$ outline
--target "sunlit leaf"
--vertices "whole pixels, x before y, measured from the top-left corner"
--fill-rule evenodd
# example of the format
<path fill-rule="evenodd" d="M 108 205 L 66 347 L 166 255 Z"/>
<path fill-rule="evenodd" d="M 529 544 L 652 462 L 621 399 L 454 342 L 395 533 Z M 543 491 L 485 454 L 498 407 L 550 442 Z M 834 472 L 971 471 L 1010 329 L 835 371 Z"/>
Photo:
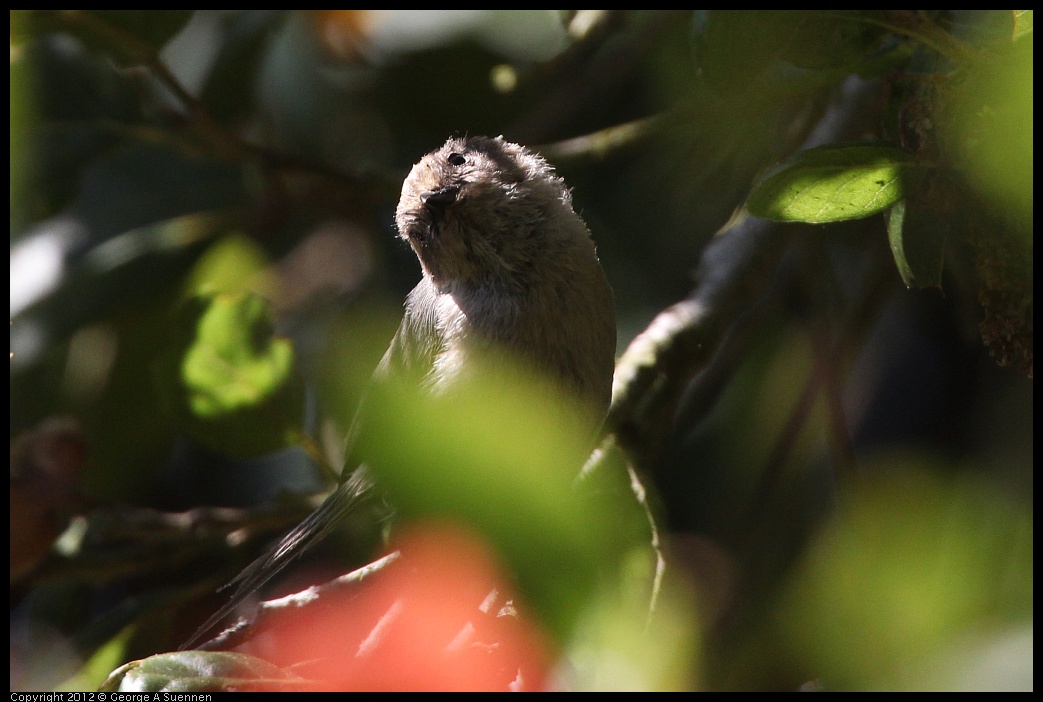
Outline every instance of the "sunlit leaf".
<path fill-rule="evenodd" d="M 160 370 L 160 380 L 185 430 L 195 438 L 220 451 L 246 455 L 256 455 L 284 448 L 295 443 L 303 419 L 303 394 L 296 368 L 292 343 L 273 334 L 271 317 L 264 299 L 252 294 L 219 294 L 209 297 L 196 297 L 184 306 L 174 326 L 174 340 Z"/>
<path fill-rule="evenodd" d="M 292 673 L 257 658 L 240 653 L 187 651 L 157 655 L 127 664 L 114 671 L 100 688 L 101 692 L 200 692 L 266 690 L 297 690 L 304 681 Z"/>
<path fill-rule="evenodd" d="M 899 148 L 881 145 L 849 145 L 845 146 L 824 146 L 800 152 L 778 167 L 756 185 L 749 196 L 748 209 L 755 216 L 782 222 L 824 223 L 864 218 L 886 210 L 903 197 L 914 167 L 911 155 Z"/>
<path fill-rule="evenodd" d="M 271 279 L 269 258 L 262 248 L 246 235 L 233 233 L 214 243 L 195 264 L 184 285 L 186 295 L 212 294 L 220 292 L 238 294 L 248 292 L 270 295 L 274 293 L 274 283 Z"/>

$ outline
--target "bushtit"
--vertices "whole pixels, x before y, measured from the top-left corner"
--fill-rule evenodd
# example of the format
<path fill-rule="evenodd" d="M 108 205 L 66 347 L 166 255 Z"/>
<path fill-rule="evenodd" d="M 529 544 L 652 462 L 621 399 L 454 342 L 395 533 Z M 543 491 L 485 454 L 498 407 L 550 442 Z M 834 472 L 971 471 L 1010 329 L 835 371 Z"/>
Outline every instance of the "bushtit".
<path fill-rule="evenodd" d="M 572 207 L 570 191 L 542 157 L 500 137 L 450 138 L 442 147 L 420 159 L 405 179 L 396 213 L 397 232 L 414 250 L 423 268 L 423 278 L 406 299 L 403 321 L 374 375 L 374 383 L 407 377 L 425 393 L 446 393 L 465 376 L 479 354 L 485 363 L 521 363 L 544 375 L 558 389 L 576 398 L 586 410 L 577 416 L 577 429 L 594 438 L 610 401 L 616 335 L 612 292 L 597 258 L 588 229 Z M 372 485 L 365 465 L 350 472 L 330 497 L 272 551 L 249 566 L 231 584 L 238 586 L 230 602 L 205 624 L 198 634 L 204 633 L 299 554 L 325 536 Z M 365 423 L 364 405 L 355 424 Z"/>

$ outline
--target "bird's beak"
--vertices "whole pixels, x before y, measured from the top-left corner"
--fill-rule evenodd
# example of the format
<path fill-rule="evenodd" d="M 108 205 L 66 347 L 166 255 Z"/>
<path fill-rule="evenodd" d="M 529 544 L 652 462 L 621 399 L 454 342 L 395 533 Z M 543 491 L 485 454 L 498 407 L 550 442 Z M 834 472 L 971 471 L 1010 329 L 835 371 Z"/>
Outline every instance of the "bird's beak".
<path fill-rule="evenodd" d="M 423 193 L 419 196 L 420 201 L 427 209 L 433 213 L 440 213 L 447 207 L 456 201 L 460 190 L 460 186 L 448 186 L 443 188 Z"/>

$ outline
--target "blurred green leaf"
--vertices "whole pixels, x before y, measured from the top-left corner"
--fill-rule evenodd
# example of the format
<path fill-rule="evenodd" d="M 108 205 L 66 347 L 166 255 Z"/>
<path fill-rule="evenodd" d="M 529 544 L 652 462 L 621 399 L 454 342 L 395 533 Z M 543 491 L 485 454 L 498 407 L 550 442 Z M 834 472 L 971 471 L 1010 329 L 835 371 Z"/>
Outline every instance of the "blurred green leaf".
<path fill-rule="evenodd" d="M 120 662 L 126 659 L 126 650 L 128 642 L 135 630 L 135 626 L 127 626 L 92 653 L 90 657 L 80 668 L 73 677 L 65 681 L 59 686 L 57 691 L 74 692 L 97 688 L 100 681 L 104 681 Z"/>
<path fill-rule="evenodd" d="M 631 597 L 620 597 L 618 593 L 602 591 L 588 601 L 588 606 L 565 650 L 570 670 L 570 689 L 574 691 L 678 691 L 700 689 L 699 630 L 692 604 L 694 593 L 676 572 L 670 572 L 655 611 L 651 616 L 646 603 Z"/>
<path fill-rule="evenodd" d="M 1011 37 L 1016 40 L 1024 36 L 1032 33 L 1033 29 L 1033 10 L 1014 10 L 1014 29 Z"/>
<path fill-rule="evenodd" d="M 799 152 L 772 171 L 753 188 L 748 201 L 750 214 L 775 221 L 790 222 L 823 223 L 864 218 L 883 211 L 895 204 L 904 196 L 913 165 L 912 155 L 896 147 L 877 145 L 821 146 Z"/>
<path fill-rule="evenodd" d="M 231 233 L 211 245 L 195 264 L 184 285 L 185 297 L 223 293 L 241 294 L 251 292 L 266 296 L 273 296 L 275 284 L 270 275 L 270 262 L 266 252 L 249 237 L 239 233 Z"/>
<path fill-rule="evenodd" d="M 213 692 L 263 689 L 267 691 L 296 689 L 304 681 L 292 673 L 252 656 L 237 653 L 188 651 L 158 655 L 126 664 L 113 672 L 98 691 L 105 692 Z"/>
<path fill-rule="evenodd" d="M 173 343 L 159 367 L 159 380 L 184 430 L 198 440 L 219 451 L 242 455 L 258 455 L 295 445 L 303 420 L 303 388 L 296 370 L 292 341 L 274 336 L 271 319 L 266 302 L 256 294 L 240 293 L 196 297 L 184 305 L 173 327 Z"/>
<path fill-rule="evenodd" d="M 901 678 L 899 686 L 906 689 L 952 692 L 1032 692 L 1034 688 L 1034 661 L 1033 624 L 1030 619 L 1011 626 L 987 627 L 960 638 L 918 666 L 913 667 Z"/>
<path fill-rule="evenodd" d="M 223 295 L 212 298 L 209 308 L 199 320 L 196 343 L 183 360 L 182 373 L 184 382 L 194 390 L 191 405 L 195 415 L 210 418 L 233 412 L 245 405 L 253 405 L 286 378 L 292 368 L 292 346 L 289 341 L 271 337 L 271 321 L 264 301 L 257 296 L 236 297 Z"/>
<path fill-rule="evenodd" d="M 962 79 L 955 79 L 942 108 L 952 118 L 940 121 L 939 130 L 958 167 L 964 170 L 973 186 L 1010 216 L 1020 220 L 1023 231 L 1030 230 L 1033 211 L 1033 118 L 1033 33 L 1028 32 L 1015 41 L 994 51 L 972 66 Z"/>
<path fill-rule="evenodd" d="M 830 689 L 878 689 L 918 684 L 910 672 L 945 654 L 960 641 L 1007 622 L 1030 621 L 1032 614 L 1032 518 L 1006 496 L 982 489 L 980 485 L 952 483 L 934 476 L 912 461 L 891 456 L 886 465 L 866 466 L 866 470 L 878 469 L 850 499 L 836 521 L 821 533 L 790 585 L 784 618 L 788 638 Z"/>
<path fill-rule="evenodd" d="M 589 450 L 587 437 L 578 434 L 576 418 L 582 410 L 548 386 L 543 379 L 517 369 L 485 366 L 475 359 L 468 360 L 469 379 L 449 396 L 431 397 L 395 383 L 383 384 L 367 399 L 365 427 L 358 439 L 358 449 L 403 519 L 437 517 L 461 520 L 486 536 L 513 569 L 525 593 L 550 629 L 564 639 L 595 589 L 601 572 L 616 577 L 629 533 L 621 533 L 616 522 L 625 508 L 611 495 L 575 488 L 575 480 Z"/>

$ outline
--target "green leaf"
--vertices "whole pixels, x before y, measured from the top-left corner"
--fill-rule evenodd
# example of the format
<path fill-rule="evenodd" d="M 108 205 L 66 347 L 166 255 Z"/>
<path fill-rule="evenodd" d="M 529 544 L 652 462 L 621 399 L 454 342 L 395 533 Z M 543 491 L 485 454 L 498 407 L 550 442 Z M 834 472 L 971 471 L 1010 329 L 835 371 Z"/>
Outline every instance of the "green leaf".
<path fill-rule="evenodd" d="M 935 218 L 902 200 L 895 204 L 887 216 L 887 228 L 889 241 L 896 265 L 906 287 L 931 287 L 940 288 L 945 246 L 945 240 L 938 228 L 933 226 Z"/>
<path fill-rule="evenodd" d="M 915 277 L 905 255 L 903 237 L 904 230 L 905 200 L 900 200 L 887 215 L 887 226 L 889 241 L 895 262 L 904 283 L 908 287 L 912 286 Z"/>
<path fill-rule="evenodd" d="M 214 242 L 196 262 L 183 287 L 187 297 L 202 294 L 255 292 L 263 295 L 273 292 L 275 287 L 270 258 L 261 246 L 248 236 L 236 230 Z"/>
<path fill-rule="evenodd" d="M 240 293 L 196 297 L 184 306 L 174 326 L 174 338 L 170 352 L 160 364 L 160 381 L 184 430 L 196 439 L 219 451 L 243 455 L 258 455 L 294 445 L 303 421 L 303 392 L 294 362 L 292 341 L 273 335 L 271 318 L 265 301 L 255 294 Z"/>
<path fill-rule="evenodd" d="M 57 691 L 64 692 L 76 692 L 97 687 L 100 681 L 106 680 L 109 673 L 117 665 L 126 658 L 126 652 L 128 643 L 135 631 L 135 627 L 131 625 L 124 628 L 107 642 L 98 648 L 73 676 L 59 685 Z"/>
<path fill-rule="evenodd" d="M 1034 199 L 1034 131 L 1034 45 L 1032 32 L 1028 32 L 1019 39 L 994 50 L 970 67 L 946 97 L 941 114 L 952 116 L 939 122 L 939 137 L 956 166 L 966 173 L 972 185 L 996 206 L 1022 221 L 1026 232 L 1031 231 Z"/>
<path fill-rule="evenodd" d="M 1000 493 L 971 481 L 953 481 L 950 466 L 930 466 L 917 457 L 887 455 L 871 466 L 870 478 L 845 497 L 844 505 L 809 546 L 792 575 L 780 608 L 786 648 L 830 683 L 830 689 L 925 689 L 924 672 L 957 653 L 960 638 L 993 634 L 1008 626 L 1032 625 L 1033 570 L 1031 505 L 1022 508 Z M 1014 685 L 1014 670 L 1007 669 L 1006 658 L 1020 657 L 1019 652 L 1009 651 L 986 662 L 992 668 L 1001 667 L 1011 678 L 999 684 Z M 950 689 L 966 672 L 951 669 L 939 689 Z"/>
<path fill-rule="evenodd" d="M 1032 33 L 1033 29 L 1033 10 L 1014 10 L 1014 27 L 1012 35 L 1012 39 L 1016 40 L 1028 34 Z"/>
<path fill-rule="evenodd" d="M 771 172 L 753 188 L 747 204 L 750 214 L 779 222 L 825 223 L 864 218 L 886 210 L 903 198 L 914 168 L 912 156 L 900 148 L 881 145 L 830 145 L 799 152 Z"/>
<path fill-rule="evenodd" d="M 188 651 L 158 655 L 125 664 L 113 672 L 98 691 L 105 692 L 205 692 L 263 690 L 267 691 L 299 689 L 306 681 L 290 672 L 255 657 L 240 653 Z"/>
<path fill-rule="evenodd" d="M 629 546 L 640 545 L 641 537 L 622 523 L 628 507 L 606 491 L 577 489 L 575 480 L 589 451 L 587 430 L 580 431 L 581 409 L 537 376 L 501 362 L 487 365 L 477 358 L 468 359 L 468 378 L 446 396 L 418 396 L 414 388 L 389 382 L 375 389 L 366 401 L 366 420 L 357 441 L 358 455 L 371 469 L 402 520 L 449 519 L 469 526 L 490 540 L 515 576 L 526 598 L 550 630 L 565 640 L 606 573 L 617 574 L 622 555 Z"/>

